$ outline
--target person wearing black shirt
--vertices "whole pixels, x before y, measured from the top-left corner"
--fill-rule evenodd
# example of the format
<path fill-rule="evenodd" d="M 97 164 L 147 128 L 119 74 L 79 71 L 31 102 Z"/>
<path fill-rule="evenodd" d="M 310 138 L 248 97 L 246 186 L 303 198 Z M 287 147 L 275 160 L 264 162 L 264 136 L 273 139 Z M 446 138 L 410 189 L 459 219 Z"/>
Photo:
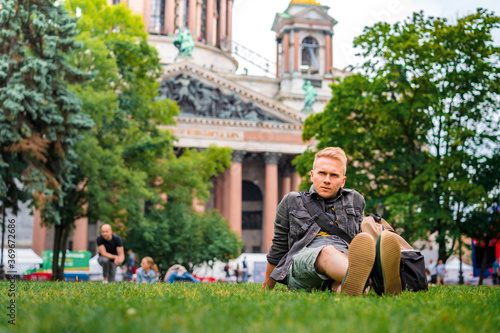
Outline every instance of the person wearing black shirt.
<path fill-rule="evenodd" d="M 99 252 L 99 262 L 103 268 L 103 273 L 104 283 L 114 282 L 115 280 L 116 267 L 124 262 L 124 252 L 123 243 L 121 237 L 113 233 L 110 224 L 104 224 L 101 228 L 101 234 L 96 240 Z"/>

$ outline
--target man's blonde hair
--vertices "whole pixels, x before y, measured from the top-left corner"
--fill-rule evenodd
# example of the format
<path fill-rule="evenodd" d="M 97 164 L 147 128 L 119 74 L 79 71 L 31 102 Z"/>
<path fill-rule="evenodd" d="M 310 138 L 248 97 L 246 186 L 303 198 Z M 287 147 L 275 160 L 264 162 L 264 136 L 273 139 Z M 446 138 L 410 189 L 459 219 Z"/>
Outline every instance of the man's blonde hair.
<path fill-rule="evenodd" d="M 346 173 L 347 158 L 343 149 L 338 147 L 327 147 L 316 153 L 313 165 L 313 171 L 315 168 L 317 159 L 321 157 L 326 157 L 334 159 L 339 161 L 343 164 L 344 168 L 344 177 Z"/>

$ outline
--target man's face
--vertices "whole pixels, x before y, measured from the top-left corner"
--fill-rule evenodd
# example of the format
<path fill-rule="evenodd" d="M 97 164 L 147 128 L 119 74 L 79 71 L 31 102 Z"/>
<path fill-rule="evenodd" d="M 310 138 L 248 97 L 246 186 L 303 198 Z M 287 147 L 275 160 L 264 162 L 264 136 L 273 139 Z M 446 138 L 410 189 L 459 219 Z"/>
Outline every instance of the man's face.
<path fill-rule="evenodd" d="M 315 168 L 311 172 L 311 181 L 316 192 L 322 197 L 326 199 L 334 197 L 336 195 L 340 188 L 344 186 L 346 178 L 344 174 L 344 166 L 342 162 L 338 160 L 327 157 L 321 157 L 316 160 Z"/>
<path fill-rule="evenodd" d="M 101 235 L 102 235 L 104 239 L 108 241 L 112 239 L 112 229 L 110 227 L 104 226 L 101 229 Z"/>

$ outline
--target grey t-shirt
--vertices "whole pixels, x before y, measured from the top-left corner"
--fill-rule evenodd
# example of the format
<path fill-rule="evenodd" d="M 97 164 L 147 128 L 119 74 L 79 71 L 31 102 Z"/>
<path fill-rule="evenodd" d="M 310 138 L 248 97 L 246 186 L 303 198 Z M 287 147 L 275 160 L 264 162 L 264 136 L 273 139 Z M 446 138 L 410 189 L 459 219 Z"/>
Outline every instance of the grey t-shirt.
<path fill-rule="evenodd" d="M 330 235 L 324 232 L 320 232 L 307 247 L 312 248 L 322 247 L 327 245 L 331 245 L 340 251 L 347 255 L 348 248 L 349 244 L 344 240 L 340 237 L 336 235 Z M 326 215 L 333 221 L 337 222 L 337 218 L 333 206 L 335 198 L 325 200 Z"/>
<path fill-rule="evenodd" d="M 336 235 L 326 235 L 326 233 L 319 233 L 314 239 L 307 247 L 309 248 L 313 248 L 322 247 L 327 245 L 331 245 L 333 246 L 340 251 L 347 255 L 348 250 L 348 246 L 347 242 L 338 236 Z"/>

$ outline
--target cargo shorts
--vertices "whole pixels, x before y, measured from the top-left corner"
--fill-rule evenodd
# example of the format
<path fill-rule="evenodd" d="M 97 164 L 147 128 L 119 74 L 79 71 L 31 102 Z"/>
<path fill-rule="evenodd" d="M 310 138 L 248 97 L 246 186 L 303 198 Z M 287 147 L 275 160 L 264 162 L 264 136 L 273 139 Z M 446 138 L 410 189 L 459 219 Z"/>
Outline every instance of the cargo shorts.
<path fill-rule="evenodd" d="M 320 247 L 314 248 L 303 248 L 293 259 L 293 263 L 290 268 L 288 276 L 288 287 L 290 291 L 303 290 L 309 291 L 314 290 L 325 290 L 331 287 L 333 280 L 325 275 L 317 273 L 314 266 L 317 258 L 324 246 Z"/>

